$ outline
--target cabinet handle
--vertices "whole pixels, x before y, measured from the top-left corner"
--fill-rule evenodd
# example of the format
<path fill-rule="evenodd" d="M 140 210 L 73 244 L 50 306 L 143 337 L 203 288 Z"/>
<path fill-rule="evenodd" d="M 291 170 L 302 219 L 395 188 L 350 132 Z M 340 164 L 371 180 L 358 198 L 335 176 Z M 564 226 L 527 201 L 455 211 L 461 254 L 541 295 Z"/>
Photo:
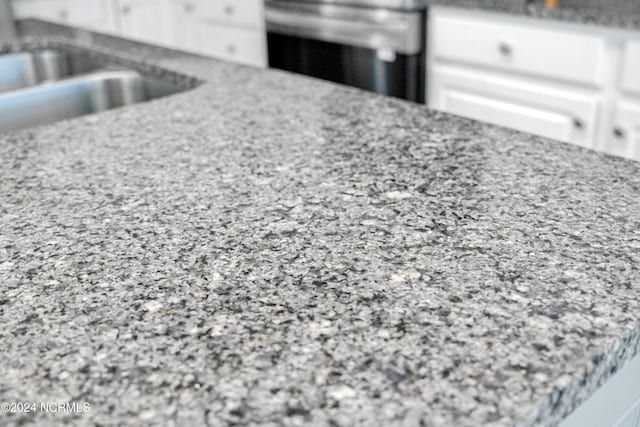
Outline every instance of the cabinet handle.
<path fill-rule="evenodd" d="M 128 15 L 131 11 L 131 7 L 128 5 L 124 5 L 122 8 L 122 14 L 124 15 Z"/>
<path fill-rule="evenodd" d="M 504 56 L 510 56 L 513 52 L 513 47 L 509 44 L 505 42 L 501 42 L 498 47 L 500 53 Z"/>
<path fill-rule="evenodd" d="M 189 3 L 186 3 L 184 6 L 184 8 L 185 12 L 190 13 L 192 13 L 194 11 L 194 7 L 193 4 Z"/>
<path fill-rule="evenodd" d="M 235 11 L 233 6 L 228 4 L 224 6 L 224 12 L 227 16 L 231 16 L 233 15 Z"/>
<path fill-rule="evenodd" d="M 573 121 L 573 126 L 577 129 L 583 129 L 584 127 L 584 122 L 581 120 L 577 118 L 574 118 Z"/>
<path fill-rule="evenodd" d="M 228 44 L 226 49 L 229 54 L 234 55 L 236 52 L 236 46 L 232 44 Z"/>
<path fill-rule="evenodd" d="M 615 138 L 621 139 L 625 138 L 626 134 L 624 130 L 620 127 L 615 127 L 613 130 L 613 134 Z"/>

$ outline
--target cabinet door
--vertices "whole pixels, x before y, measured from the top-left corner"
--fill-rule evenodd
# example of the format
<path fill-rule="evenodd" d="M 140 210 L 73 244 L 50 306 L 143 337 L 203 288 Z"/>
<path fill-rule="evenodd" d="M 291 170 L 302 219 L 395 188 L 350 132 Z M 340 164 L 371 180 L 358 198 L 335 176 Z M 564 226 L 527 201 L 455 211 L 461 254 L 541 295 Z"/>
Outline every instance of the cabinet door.
<path fill-rule="evenodd" d="M 72 25 L 94 30 L 111 32 L 115 30 L 115 26 L 112 8 L 110 0 L 96 0 L 89 2 L 85 0 L 66 0 L 68 15 L 68 22 Z"/>
<path fill-rule="evenodd" d="M 264 32 L 250 29 L 241 29 L 230 27 L 226 27 L 214 24 L 204 23 L 198 26 L 198 51 L 204 54 L 230 61 L 262 68 L 266 67 L 266 41 Z"/>
<path fill-rule="evenodd" d="M 635 40 L 631 41 L 628 41 L 625 45 L 623 57 L 623 66 L 622 89 L 627 92 L 635 94 L 640 94 L 640 40 Z"/>
<path fill-rule="evenodd" d="M 168 38 L 164 23 L 163 2 L 156 0 L 118 0 L 118 14 L 120 18 L 120 23 L 121 31 L 124 36 L 145 41 L 163 44 L 167 44 Z"/>
<path fill-rule="evenodd" d="M 624 101 L 620 101 L 616 108 L 614 121 L 614 125 L 610 131 L 610 136 L 602 150 L 608 153 L 640 161 L 640 102 L 637 103 Z"/>
<path fill-rule="evenodd" d="M 174 0 L 171 5 L 172 26 L 173 32 L 171 44 L 180 49 L 188 51 L 197 51 L 199 47 L 198 28 L 200 24 L 200 16 L 202 12 L 203 0 Z"/>
<path fill-rule="evenodd" d="M 478 15 L 456 11 L 450 12 L 437 8 L 431 13 L 430 30 L 433 56 L 440 60 L 494 68 L 510 72 L 516 72 L 539 78 L 549 78 L 596 87 L 601 87 L 605 83 L 606 42 L 603 37 L 590 34 L 588 30 L 576 31 L 546 25 L 538 20 L 511 18 L 498 15 Z"/>
<path fill-rule="evenodd" d="M 437 65 L 431 74 L 430 107 L 474 119 L 557 140 L 592 148 L 594 144 L 595 126 L 599 101 L 597 97 L 569 89 L 562 89 L 512 78 L 495 76 L 487 73 Z"/>
<path fill-rule="evenodd" d="M 63 23 L 68 21 L 69 15 L 68 5 L 66 0 L 14 0 L 13 5 L 14 13 L 17 18 L 34 18 Z"/>
<path fill-rule="evenodd" d="M 93 30 L 110 32 L 115 30 L 115 26 L 114 19 L 110 0 L 96 0 L 89 2 L 86 0 L 19 0 L 14 2 L 14 8 L 16 16 L 21 18 L 32 17 Z"/>
<path fill-rule="evenodd" d="M 239 26 L 253 28 L 264 28 L 263 4 L 262 0 L 210 0 L 204 3 L 202 18 L 227 25 Z"/>

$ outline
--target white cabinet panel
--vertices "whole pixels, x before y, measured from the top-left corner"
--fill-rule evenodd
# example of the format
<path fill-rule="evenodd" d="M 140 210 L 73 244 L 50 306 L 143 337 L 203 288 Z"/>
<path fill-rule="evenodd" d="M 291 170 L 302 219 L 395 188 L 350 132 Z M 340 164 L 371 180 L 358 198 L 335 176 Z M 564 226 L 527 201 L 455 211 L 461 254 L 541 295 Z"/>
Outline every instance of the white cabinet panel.
<path fill-rule="evenodd" d="M 640 94 L 640 41 L 630 41 L 626 44 L 623 59 L 623 73 L 622 88 L 626 91 Z"/>
<path fill-rule="evenodd" d="M 197 51 L 199 44 L 199 40 L 198 36 L 199 32 L 197 27 L 201 25 L 198 17 L 201 12 L 199 7 L 199 3 L 203 3 L 202 0 L 192 1 L 194 0 L 174 0 L 171 4 L 172 10 L 171 10 L 173 34 L 171 44 L 182 50 Z"/>
<path fill-rule="evenodd" d="M 241 26 L 245 26 L 253 28 L 264 28 L 263 5 L 262 0 L 210 0 L 202 2 L 202 17 L 206 19 L 230 25 Z"/>
<path fill-rule="evenodd" d="M 616 108 L 613 128 L 611 129 L 610 136 L 603 150 L 609 153 L 640 161 L 640 101 L 637 103 L 624 101 L 620 101 Z"/>
<path fill-rule="evenodd" d="M 266 67 L 266 38 L 264 30 L 245 27 L 228 26 L 202 18 L 201 8 L 202 4 L 195 3 L 191 0 L 176 0 L 173 5 L 173 30 L 174 36 L 173 45 L 178 48 L 230 61 L 258 67 Z M 207 0 L 202 3 L 209 3 Z"/>
<path fill-rule="evenodd" d="M 169 40 L 167 29 L 164 23 L 164 17 L 163 2 L 156 0 L 117 0 L 118 9 L 117 12 L 120 18 L 120 28 L 123 35 L 132 38 L 155 43 L 166 44 Z"/>
<path fill-rule="evenodd" d="M 432 14 L 431 23 L 432 46 L 436 60 L 443 60 L 477 65 L 526 74 L 536 77 L 544 77 L 598 87 L 604 84 L 604 69 L 606 44 L 604 38 L 571 31 L 562 31 L 551 28 L 542 28 L 530 23 L 526 24 L 507 23 L 487 16 L 468 16 L 436 11 Z"/>
<path fill-rule="evenodd" d="M 594 144 L 595 123 L 600 101 L 597 97 L 573 91 L 522 81 L 516 78 L 498 77 L 490 74 L 444 66 L 436 66 L 431 74 L 431 82 L 430 105 L 434 108 L 474 119 L 562 141 L 590 147 Z"/>
<path fill-rule="evenodd" d="M 69 11 L 68 9 L 66 0 L 17 0 L 13 2 L 15 16 L 19 18 L 37 18 L 57 22 L 64 22 L 68 20 Z"/>
<path fill-rule="evenodd" d="M 198 36 L 199 42 L 198 51 L 204 54 L 234 62 L 259 67 L 266 67 L 266 41 L 264 32 L 220 26 L 208 24 L 198 26 Z"/>
<path fill-rule="evenodd" d="M 95 0 L 91 1 L 83 0 L 18 0 L 14 1 L 15 16 L 22 17 L 30 17 L 42 19 L 99 31 L 106 31 L 110 32 L 115 30 L 115 22 L 110 0 Z"/>

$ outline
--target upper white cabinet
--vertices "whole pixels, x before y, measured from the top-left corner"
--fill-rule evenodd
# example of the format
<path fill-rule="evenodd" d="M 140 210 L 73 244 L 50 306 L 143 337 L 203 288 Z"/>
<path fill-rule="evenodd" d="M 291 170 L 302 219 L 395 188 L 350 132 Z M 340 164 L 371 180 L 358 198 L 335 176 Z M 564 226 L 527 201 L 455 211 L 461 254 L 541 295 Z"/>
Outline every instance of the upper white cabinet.
<path fill-rule="evenodd" d="M 477 12 L 445 7 L 433 7 L 429 13 L 427 97 L 430 107 L 478 120 L 635 159 L 640 159 L 640 38 L 637 33 L 609 30 L 597 27 L 491 13 Z"/>
<path fill-rule="evenodd" d="M 497 20 L 475 17 L 446 14 L 435 16 L 432 22 L 433 45 L 435 58 L 479 65 L 520 73 L 597 86 L 602 85 L 604 77 L 603 68 L 605 48 L 605 42 L 602 38 L 571 32 L 520 24 L 507 23 Z"/>
<path fill-rule="evenodd" d="M 91 1 L 83 0 L 16 0 L 13 2 L 15 15 L 20 18 L 38 18 L 55 22 L 91 29 L 110 32 L 116 30 L 116 25 L 111 0 L 95 0 Z"/>

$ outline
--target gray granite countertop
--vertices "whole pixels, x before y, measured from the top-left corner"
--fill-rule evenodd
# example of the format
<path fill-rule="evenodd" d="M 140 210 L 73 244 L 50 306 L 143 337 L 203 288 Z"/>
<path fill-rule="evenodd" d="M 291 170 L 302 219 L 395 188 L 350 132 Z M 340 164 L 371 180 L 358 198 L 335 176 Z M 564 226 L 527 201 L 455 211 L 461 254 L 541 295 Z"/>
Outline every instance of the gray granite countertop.
<path fill-rule="evenodd" d="M 282 72 L 253 69 L 80 32 L 83 42 L 60 36 L 47 44 L 86 45 L 129 61 L 140 61 L 204 80 L 197 88 L 168 98 L 0 136 L 0 401 L 89 402 L 89 412 L 72 414 L 1 414 L 1 425 L 67 425 L 442 426 L 553 426 L 640 350 L 640 163 L 443 114 L 406 102 Z M 41 27 L 26 25 L 32 35 Z"/>
<path fill-rule="evenodd" d="M 448 6 L 493 12 L 501 12 L 544 19 L 549 19 L 575 23 L 594 25 L 611 28 L 631 30 L 640 30 L 640 2 L 636 0 L 559 0 L 559 7 L 555 9 L 545 9 L 543 0 L 535 0 L 531 1 L 523 0 L 425 0 L 429 6 Z"/>

